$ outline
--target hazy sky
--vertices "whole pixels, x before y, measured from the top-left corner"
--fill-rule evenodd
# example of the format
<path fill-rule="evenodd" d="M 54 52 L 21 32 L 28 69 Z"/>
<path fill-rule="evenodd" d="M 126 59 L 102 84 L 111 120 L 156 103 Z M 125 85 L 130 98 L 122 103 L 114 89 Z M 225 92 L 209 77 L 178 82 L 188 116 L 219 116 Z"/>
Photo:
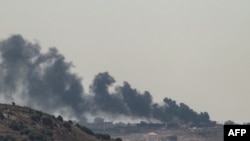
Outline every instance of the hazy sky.
<path fill-rule="evenodd" d="M 213 120 L 222 121 L 230 119 L 237 122 L 250 121 L 250 114 L 248 110 L 250 106 L 250 12 L 250 0 L 205 0 L 201 1 L 195 0 L 81 0 L 13 0 L 1 0 L 0 9 L 0 40 L 4 39 L 14 34 L 20 34 L 32 42 L 39 42 L 45 52 L 51 46 L 58 48 L 61 53 L 65 55 L 67 61 L 72 61 L 75 66 L 74 71 L 82 77 L 85 89 L 98 72 L 108 71 L 116 80 L 120 84 L 125 80 L 140 91 L 150 90 L 155 102 L 161 102 L 165 96 L 187 104 L 196 111 L 207 111 Z"/>

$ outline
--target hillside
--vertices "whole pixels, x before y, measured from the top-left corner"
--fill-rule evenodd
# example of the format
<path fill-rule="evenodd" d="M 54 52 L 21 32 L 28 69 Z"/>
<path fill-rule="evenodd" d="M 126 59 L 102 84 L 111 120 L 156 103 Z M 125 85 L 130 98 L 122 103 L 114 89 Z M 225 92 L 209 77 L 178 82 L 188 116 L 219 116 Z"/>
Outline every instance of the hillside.
<path fill-rule="evenodd" d="M 10 105 L 4 104 L 0 104 L 0 141 L 97 141 L 102 140 L 111 141 L 110 136 L 106 134 L 96 134 L 87 128 L 78 124 L 74 124 L 70 121 L 63 121 L 63 118 L 60 116 L 57 117 L 49 115 L 40 111 L 34 110 L 30 108 L 18 106 L 14 104 Z"/>

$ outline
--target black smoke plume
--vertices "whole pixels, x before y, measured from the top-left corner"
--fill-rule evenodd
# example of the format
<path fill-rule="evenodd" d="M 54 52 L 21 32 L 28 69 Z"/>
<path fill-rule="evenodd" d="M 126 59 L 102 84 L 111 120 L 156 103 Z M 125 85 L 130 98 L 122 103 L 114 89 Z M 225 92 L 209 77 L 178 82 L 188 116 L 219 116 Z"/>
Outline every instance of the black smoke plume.
<path fill-rule="evenodd" d="M 0 42 L 0 90 L 1 102 L 9 102 L 14 101 L 21 104 L 21 105 L 33 107 L 51 113 L 62 111 L 62 114 L 69 114 L 79 120 L 84 119 L 83 115 L 90 114 L 94 116 L 100 113 L 104 113 L 115 116 L 122 115 L 128 117 L 140 118 L 149 120 L 154 119 L 163 122 L 170 122 L 174 119 L 177 119 L 182 122 L 190 122 L 202 124 L 211 122 L 210 121 L 208 113 L 204 112 L 199 114 L 194 111 L 183 103 L 177 104 L 174 100 L 167 98 L 163 99 L 163 104 L 154 103 L 151 94 L 147 91 L 141 93 L 137 90 L 131 87 L 129 83 L 125 81 L 122 86 L 116 86 L 114 92 L 110 92 L 109 89 L 115 83 L 115 79 L 106 72 L 97 74 L 90 86 L 90 92 L 85 92 L 80 77 L 69 70 L 74 66 L 70 62 L 66 62 L 64 56 L 58 52 L 57 48 L 51 48 L 43 54 L 39 45 L 29 42 L 19 35 L 14 35 L 7 39 Z"/>
<path fill-rule="evenodd" d="M 14 100 L 18 95 L 20 100 L 25 100 L 27 106 L 35 106 L 39 108 L 48 112 L 52 112 L 56 109 L 65 106 L 70 109 L 76 114 L 79 110 L 83 110 L 84 99 L 82 99 L 83 93 L 83 88 L 79 77 L 69 71 L 73 64 L 65 62 L 64 56 L 58 53 L 57 48 L 50 48 L 47 53 L 41 53 L 39 44 L 33 44 L 25 40 L 19 35 L 15 35 L 6 40 L 2 41 L 0 44 L 1 57 L 0 70 L 0 91 L 5 100 Z"/>

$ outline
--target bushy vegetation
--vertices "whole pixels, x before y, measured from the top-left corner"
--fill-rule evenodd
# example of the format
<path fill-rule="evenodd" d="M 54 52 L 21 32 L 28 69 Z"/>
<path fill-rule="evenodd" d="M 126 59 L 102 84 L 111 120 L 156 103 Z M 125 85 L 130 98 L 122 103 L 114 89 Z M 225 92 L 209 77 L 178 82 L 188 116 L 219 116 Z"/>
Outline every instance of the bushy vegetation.
<path fill-rule="evenodd" d="M 1 120 L 4 119 L 4 113 L 3 115 L 2 111 L 0 111 L 0 118 Z"/>
<path fill-rule="evenodd" d="M 63 126 L 69 130 L 67 131 L 71 131 L 71 124 L 69 122 L 65 122 L 64 121 Z"/>
<path fill-rule="evenodd" d="M 11 106 L 11 108 L 2 108 L 1 106 L 0 113 L 0 119 L 1 122 L 5 122 L 5 127 L 3 128 L 3 132 L 8 132 L 9 136 L 3 135 L 0 134 L 0 141 L 17 141 L 15 140 L 22 141 L 46 141 L 57 140 L 58 136 L 58 134 L 66 133 L 65 136 L 70 139 L 71 139 L 71 133 L 75 138 L 73 139 L 79 139 L 79 137 L 84 140 L 85 138 L 88 139 L 95 137 L 104 140 L 108 140 L 110 139 L 110 135 L 106 134 L 95 134 L 93 131 L 86 127 L 79 125 L 80 124 L 75 125 L 71 120 L 67 121 L 63 121 L 63 117 L 60 115 L 57 117 L 53 117 L 43 113 L 39 111 L 36 111 L 26 107 L 16 106 L 15 107 Z M 81 131 L 84 131 L 80 134 L 78 134 L 72 130 L 73 126 L 77 126 Z M 85 137 L 85 133 L 89 135 L 91 136 L 89 136 Z M 65 130 L 67 130 L 70 132 L 65 132 Z M 119 139 L 115 141 L 121 141 Z M 54 128 L 49 128 L 49 127 L 53 127 Z M 7 125 L 7 129 L 5 129 L 6 127 Z M 25 109 L 20 109 L 23 108 Z"/>
<path fill-rule="evenodd" d="M 45 135 L 44 134 L 32 133 L 30 134 L 29 134 L 28 138 L 30 139 L 28 140 L 35 141 L 46 141 L 47 140 Z"/>
<path fill-rule="evenodd" d="M 50 127 L 53 127 L 53 122 L 51 118 L 47 117 L 43 118 L 42 117 L 42 122 L 45 126 L 46 125 Z"/>
<path fill-rule="evenodd" d="M 40 122 L 43 115 L 43 113 L 39 111 L 37 111 L 34 113 L 35 114 L 31 116 L 31 119 L 36 122 Z M 28 113 L 33 113 L 31 111 Z"/>
<path fill-rule="evenodd" d="M 67 121 L 71 124 L 73 124 L 72 120 Z"/>
<path fill-rule="evenodd" d="M 9 128 L 13 129 L 11 130 L 19 131 L 23 129 L 24 127 L 23 123 L 20 121 L 19 122 L 14 120 L 12 120 L 9 124 Z"/>
<path fill-rule="evenodd" d="M 47 140 L 46 136 L 51 137 L 53 136 L 53 132 L 51 130 L 47 130 L 43 129 L 38 132 L 37 131 L 35 132 L 27 128 L 21 131 L 20 132 L 21 135 L 27 135 L 27 137 L 28 137 L 30 141 L 45 141 Z"/>
<path fill-rule="evenodd" d="M 13 115 L 13 112 L 11 111 L 6 112 L 10 115 Z"/>
<path fill-rule="evenodd" d="M 37 113 L 41 118 L 43 114 L 41 111 L 40 111 L 36 111 L 36 115 Z"/>
<path fill-rule="evenodd" d="M 90 129 L 86 127 L 82 126 L 78 124 L 75 125 L 84 132 L 90 135 L 94 135 L 94 132 Z"/>
<path fill-rule="evenodd" d="M 57 118 L 59 121 L 63 121 L 63 117 L 60 115 L 59 114 Z"/>
<path fill-rule="evenodd" d="M 96 134 L 90 129 L 86 127 L 82 126 L 78 124 L 75 125 L 84 132 L 88 134 L 89 135 L 95 136 L 96 138 L 106 140 L 110 140 L 111 138 L 109 134 L 102 134 L 98 133 Z M 120 141 L 119 138 L 118 141 Z"/>
<path fill-rule="evenodd" d="M 95 135 L 98 139 L 109 140 L 111 139 L 110 135 L 108 134 L 95 134 Z"/>
<path fill-rule="evenodd" d="M 115 141 L 122 141 L 122 139 L 120 138 L 116 138 Z"/>
<path fill-rule="evenodd" d="M 0 134 L 0 141 L 16 141 L 16 139 L 11 136 L 7 135 L 8 136 L 1 136 Z"/>
<path fill-rule="evenodd" d="M 36 122 L 40 122 L 41 118 L 39 114 L 35 114 L 31 116 L 31 119 Z"/>
<path fill-rule="evenodd" d="M 45 134 L 48 136 L 52 137 L 53 136 L 53 132 L 49 130 L 48 131 L 47 130 Z"/>
<path fill-rule="evenodd" d="M 21 131 L 20 134 L 25 135 L 23 134 L 27 135 L 31 133 L 31 130 L 29 129 L 25 129 Z"/>

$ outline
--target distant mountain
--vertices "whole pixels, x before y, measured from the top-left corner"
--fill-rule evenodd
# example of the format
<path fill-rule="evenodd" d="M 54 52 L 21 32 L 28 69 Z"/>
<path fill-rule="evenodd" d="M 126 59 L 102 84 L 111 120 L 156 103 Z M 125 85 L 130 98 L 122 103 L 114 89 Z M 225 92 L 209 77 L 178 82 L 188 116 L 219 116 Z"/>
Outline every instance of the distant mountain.
<path fill-rule="evenodd" d="M 102 140 L 107 141 L 116 141 L 110 138 L 109 134 L 97 134 L 93 132 L 89 129 L 81 125 L 72 123 L 72 121 L 64 121 L 62 116 L 56 117 L 36 110 L 30 109 L 32 108 L 18 106 L 13 103 L 12 105 L 0 104 L 0 141 L 98 141 Z M 115 139 L 118 141 L 121 139 Z"/>

